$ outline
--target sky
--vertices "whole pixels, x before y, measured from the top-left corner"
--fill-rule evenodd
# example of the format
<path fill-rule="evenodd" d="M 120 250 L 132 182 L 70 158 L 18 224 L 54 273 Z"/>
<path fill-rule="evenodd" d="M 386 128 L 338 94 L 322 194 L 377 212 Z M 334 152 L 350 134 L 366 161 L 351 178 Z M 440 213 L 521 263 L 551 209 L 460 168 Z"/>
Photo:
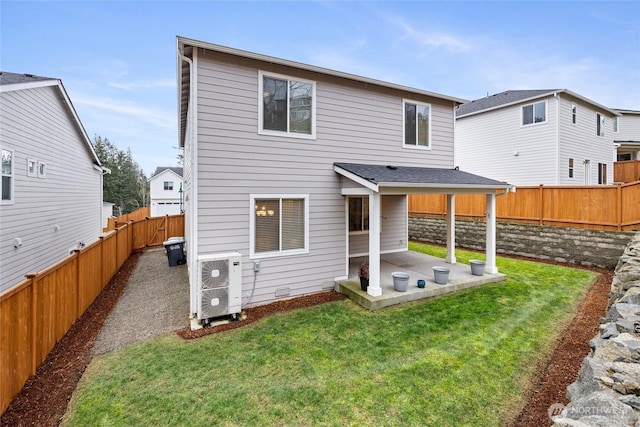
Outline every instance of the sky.
<path fill-rule="evenodd" d="M 512 89 L 568 89 L 607 107 L 640 110 L 640 1 L 499 1 L 495 2 L 435 1 L 386 2 L 342 1 L 232 1 L 0 1 L 0 70 L 60 78 L 89 137 L 107 138 L 121 150 L 130 149 L 134 159 L 149 177 L 157 166 L 176 166 L 178 157 L 176 61 L 176 35 L 345 72 L 469 100 Z"/>

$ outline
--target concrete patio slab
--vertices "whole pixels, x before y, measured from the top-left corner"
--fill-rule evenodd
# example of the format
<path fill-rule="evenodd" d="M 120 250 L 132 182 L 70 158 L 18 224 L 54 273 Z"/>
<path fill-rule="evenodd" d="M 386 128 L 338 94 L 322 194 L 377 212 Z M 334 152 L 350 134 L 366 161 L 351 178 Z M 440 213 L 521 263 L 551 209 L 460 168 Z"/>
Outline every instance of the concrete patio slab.
<path fill-rule="evenodd" d="M 381 278 L 382 296 L 374 297 L 361 290 L 358 274 L 359 265 L 368 258 L 364 257 L 351 258 L 350 263 L 349 275 L 347 280 L 337 282 L 336 290 L 346 295 L 351 299 L 369 310 L 375 310 L 393 305 L 447 294 L 465 289 L 506 280 L 507 276 L 501 273 L 478 276 L 472 275 L 470 265 L 461 263 L 447 264 L 443 259 L 415 252 L 408 251 L 397 253 L 381 255 Z M 409 285 L 406 292 L 398 292 L 394 290 L 392 274 L 394 272 L 404 272 L 410 274 Z M 449 267 L 450 271 L 448 283 L 444 285 L 436 284 L 434 279 L 433 266 L 440 266 Z M 418 288 L 417 279 L 423 279 L 426 283 L 425 288 Z"/>

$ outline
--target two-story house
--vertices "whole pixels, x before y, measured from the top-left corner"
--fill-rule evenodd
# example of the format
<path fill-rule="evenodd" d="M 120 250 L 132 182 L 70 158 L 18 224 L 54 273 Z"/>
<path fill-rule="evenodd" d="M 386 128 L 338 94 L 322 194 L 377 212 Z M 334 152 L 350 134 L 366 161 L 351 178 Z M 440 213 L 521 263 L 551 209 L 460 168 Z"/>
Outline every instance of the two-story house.
<path fill-rule="evenodd" d="M 640 160 L 640 156 L 638 153 L 640 150 L 640 111 L 636 110 L 613 109 L 621 115 L 613 118 L 613 135 L 614 141 L 617 151 L 617 161 L 627 161 Z"/>
<path fill-rule="evenodd" d="M 67 94 L 59 79 L 23 74 L 0 72 L 0 145 L 2 161 L 2 173 L 0 211 L 0 293 L 23 281 L 26 273 L 41 271 L 66 257 L 75 249 L 81 248 L 97 240 L 102 233 L 102 184 L 103 168 Z"/>
<path fill-rule="evenodd" d="M 199 288 L 222 273 L 208 270 L 201 260 L 208 255 L 236 253 L 233 264 L 242 286 L 242 306 L 262 304 L 281 298 L 299 296 L 334 288 L 336 281 L 348 278 L 350 257 L 368 255 L 370 275 L 368 294 L 380 296 L 380 254 L 408 251 L 407 194 L 412 193 L 448 194 L 448 237 L 447 262 L 455 262 L 454 206 L 456 193 L 479 193 L 487 196 L 487 271 L 495 273 L 495 193 L 511 189 L 509 184 L 467 173 L 456 168 L 453 159 L 454 111 L 462 99 L 296 62 L 180 37 L 177 42 L 179 113 L 179 145 L 184 148 L 184 192 L 187 263 L 191 288 L 191 316 L 197 316 L 205 297 L 198 297 Z M 207 301 L 219 303 L 218 296 Z"/>
<path fill-rule="evenodd" d="M 150 187 L 150 216 L 176 215 L 182 213 L 183 209 L 183 192 L 182 188 L 183 182 L 182 177 L 183 171 L 183 167 L 157 167 L 153 174 L 149 179 Z"/>
<path fill-rule="evenodd" d="M 456 113 L 455 144 L 455 162 L 461 169 L 519 185 L 578 185 L 609 184 L 613 182 L 613 165 L 615 154 L 613 120 L 619 113 L 566 89 L 545 90 L 512 90 L 485 97 L 459 106 Z"/>

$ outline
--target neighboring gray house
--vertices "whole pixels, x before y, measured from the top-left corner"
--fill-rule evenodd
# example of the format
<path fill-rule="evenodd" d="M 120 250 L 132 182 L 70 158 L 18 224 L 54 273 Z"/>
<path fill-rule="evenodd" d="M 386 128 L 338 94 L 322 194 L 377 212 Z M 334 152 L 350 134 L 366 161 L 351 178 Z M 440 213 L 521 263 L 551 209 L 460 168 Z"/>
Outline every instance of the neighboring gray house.
<path fill-rule="evenodd" d="M 67 257 L 72 250 L 94 242 L 102 233 L 102 180 L 103 168 L 60 80 L 30 75 L 0 72 L 0 146 L 2 158 L 2 176 L 0 210 L 0 293 L 23 281 L 26 273 L 40 271 Z"/>
<path fill-rule="evenodd" d="M 609 184 L 613 182 L 613 163 L 615 159 L 613 120 L 619 113 L 566 89 L 550 89 L 546 90 L 512 90 L 485 97 L 460 106 L 456 113 L 455 144 L 455 161 L 462 169 L 517 185 L 578 185 Z"/>
<path fill-rule="evenodd" d="M 613 129 L 613 137 L 617 152 L 617 161 L 640 160 L 640 156 L 638 153 L 640 150 L 640 111 L 636 110 L 613 109 L 621 115 L 614 118 Z"/>
<path fill-rule="evenodd" d="M 455 262 L 454 194 L 469 193 L 488 195 L 487 271 L 495 273 L 495 191 L 507 191 L 511 185 L 456 170 L 453 158 L 454 110 L 463 100 L 422 90 L 199 41 L 178 37 L 179 145 L 184 148 L 184 190 L 187 262 L 191 288 L 191 317 L 202 318 L 205 282 L 219 275 L 218 270 L 211 274 L 204 259 L 217 256 L 231 258 L 241 289 L 242 307 L 331 289 L 348 276 L 350 256 L 368 255 L 370 272 L 369 295 L 380 296 L 380 253 L 408 251 L 407 193 L 444 193 L 448 195 L 448 239 L 447 262 Z M 218 297 L 207 296 L 206 302 L 220 303 Z"/>
<path fill-rule="evenodd" d="M 183 207 L 182 175 L 183 171 L 183 167 L 157 167 L 149 181 L 150 185 L 150 213 L 151 217 L 169 215 L 176 215 L 182 213 Z"/>

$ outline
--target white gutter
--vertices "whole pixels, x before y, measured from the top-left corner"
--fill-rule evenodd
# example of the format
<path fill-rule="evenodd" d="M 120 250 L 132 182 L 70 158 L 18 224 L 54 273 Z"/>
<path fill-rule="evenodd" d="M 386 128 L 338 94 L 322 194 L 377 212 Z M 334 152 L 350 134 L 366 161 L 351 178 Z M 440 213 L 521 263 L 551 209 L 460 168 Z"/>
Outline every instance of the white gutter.
<path fill-rule="evenodd" d="M 178 41 L 178 54 L 181 60 L 189 64 L 190 81 L 189 82 L 189 97 L 185 128 L 185 132 L 189 132 L 185 136 L 185 146 L 188 139 L 191 143 L 191 155 L 189 159 L 184 158 L 184 162 L 190 161 L 191 177 L 190 197 L 191 205 L 191 210 L 188 214 L 190 222 L 189 236 L 184 236 L 188 239 L 188 268 L 190 288 L 190 318 L 196 318 L 198 309 L 197 306 L 197 283 L 198 233 L 197 215 L 198 209 L 198 191 L 198 180 L 197 157 L 198 144 L 197 135 L 197 104 L 195 100 L 195 91 L 194 87 L 197 87 L 196 74 L 194 68 L 194 62 L 197 60 L 196 55 L 197 50 L 193 49 L 194 60 L 184 56 L 181 48 L 180 41 Z M 178 61 L 178 88 L 182 87 L 182 71 L 181 63 Z M 178 99 L 178 122 L 180 123 L 181 112 L 180 109 L 181 103 L 179 94 Z"/>

